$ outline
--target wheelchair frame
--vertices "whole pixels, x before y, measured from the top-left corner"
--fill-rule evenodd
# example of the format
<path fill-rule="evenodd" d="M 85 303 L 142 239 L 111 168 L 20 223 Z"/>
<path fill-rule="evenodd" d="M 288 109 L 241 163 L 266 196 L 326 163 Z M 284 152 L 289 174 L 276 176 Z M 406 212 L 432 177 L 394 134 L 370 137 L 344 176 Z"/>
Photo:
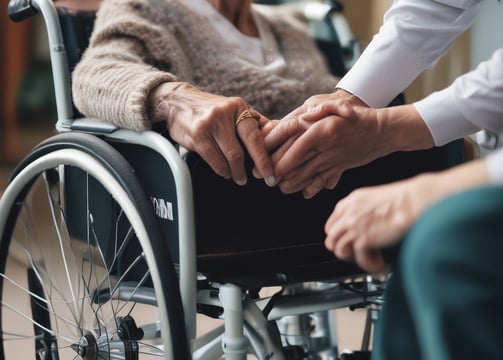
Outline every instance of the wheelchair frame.
<path fill-rule="evenodd" d="M 41 12 L 47 28 L 56 97 L 57 117 L 56 129 L 60 134 L 44 142 L 32 151 L 16 170 L 8 187 L 0 200 L 0 250 L 4 253 L 10 241 L 10 229 L 16 212 L 11 209 L 24 200 L 25 189 L 36 175 L 47 170 L 44 182 L 51 184 L 49 167 L 61 168 L 62 164 L 79 167 L 101 182 L 124 210 L 138 237 L 142 252 L 145 256 L 156 294 L 152 295 L 146 290 L 141 301 L 159 306 L 160 315 L 159 326 L 163 345 L 156 348 L 167 359 L 191 358 L 196 359 L 245 359 L 250 352 L 260 359 L 273 359 L 332 358 L 339 356 L 330 311 L 347 307 L 370 307 L 369 314 L 374 314 L 382 302 L 383 282 L 360 273 L 321 281 L 315 278 L 306 283 L 287 283 L 268 281 L 257 286 L 284 286 L 283 292 L 261 298 L 240 285 L 240 281 L 219 283 L 198 273 L 196 267 L 196 241 L 192 181 L 187 163 L 174 144 L 156 131 L 136 132 L 106 124 L 95 119 L 74 119 L 67 55 L 57 10 L 51 0 L 10 0 L 9 11 L 12 19 L 18 21 Z M 168 167 L 174 183 L 176 203 L 172 209 L 177 219 L 177 249 L 167 248 L 157 229 L 155 214 L 147 198 L 140 189 L 133 195 L 128 187 L 141 188 L 137 171 L 129 169 L 129 158 L 117 165 L 115 158 L 123 157 L 116 148 L 105 144 L 118 145 L 124 144 L 147 149 L 161 158 Z M 124 350 L 128 346 L 138 346 L 136 338 L 111 342 L 111 338 L 84 334 L 78 344 L 73 344 L 79 356 L 86 359 L 92 357 L 82 351 L 92 341 L 115 345 L 121 354 L 118 358 L 130 359 L 138 358 L 138 350 Z M 288 336 L 279 336 L 278 325 L 287 328 L 305 321 L 305 317 L 318 320 L 321 336 L 309 340 L 310 335 L 303 338 L 304 343 L 294 343 L 301 333 L 292 334 L 292 346 L 286 346 L 285 340 Z M 223 320 L 224 325 L 196 338 L 196 316 L 199 311 Z M 307 338 L 317 350 L 328 352 L 323 355 L 308 355 L 305 348 Z M 368 350 L 372 322 L 368 322 L 364 333 L 363 350 Z M 162 265 L 162 260 L 174 256 L 179 261 Z M 44 358 L 59 358 L 52 352 L 44 349 Z M 43 328 L 44 336 L 54 336 L 54 330 Z M 7 281 L 2 267 L 0 282 Z M 312 330 L 312 323 L 302 325 Z M 170 289 L 163 289 L 166 283 L 170 283 Z M 141 297 L 131 292 L 130 298 Z M 5 334 L 2 334 L 2 350 Z"/>

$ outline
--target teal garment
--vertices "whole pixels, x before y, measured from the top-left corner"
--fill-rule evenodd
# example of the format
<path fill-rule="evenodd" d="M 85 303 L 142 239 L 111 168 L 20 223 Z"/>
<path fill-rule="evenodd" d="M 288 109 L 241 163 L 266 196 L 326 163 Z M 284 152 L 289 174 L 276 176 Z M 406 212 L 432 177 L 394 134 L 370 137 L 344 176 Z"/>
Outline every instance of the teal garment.
<path fill-rule="evenodd" d="M 432 360 L 451 360 L 476 359 L 480 360 L 503 359 L 503 263 L 503 186 L 488 186 L 453 195 L 435 205 L 423 214 L 404 239 L 395 265 L 386 288 L 384 305 L 377 324 L 373 347 L 372 360 L 413 360 L 417 359 Z"/>

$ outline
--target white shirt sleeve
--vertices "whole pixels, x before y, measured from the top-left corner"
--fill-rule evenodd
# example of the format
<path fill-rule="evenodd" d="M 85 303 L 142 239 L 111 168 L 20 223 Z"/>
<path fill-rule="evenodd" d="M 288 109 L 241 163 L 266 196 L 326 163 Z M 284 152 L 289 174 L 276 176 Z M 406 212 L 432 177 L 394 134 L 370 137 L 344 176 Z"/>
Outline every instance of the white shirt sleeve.
<path fill-rule="evenodd" d="M 384 107 L 397 95 L 401 92 L 421 73 L 426 69 L 433 66 L 441 55 L 448 49 L 456 38 L 472 24 L 474 18 L 478 12 L 482 0 L 396 0 L 384 16 L 384 23 L 354 65 L 338 84 L 337 87 L 344 89 L 357 96 L 371 107 Z"/>
<path fill-rule="evenodd" d="M 453 140 L 473 133 L 481 129 L 488 130 L 495 133 L 503 133 L 503 49 L 498 49 L 488 61 L 483 62 L 474 70 L 458 78 L 446 89 L 436 92 L 421 100 L 414 103 L 416 109 L 424 120 L 430 131 L 437 145 L 442 145 Z"/>
<path fill-rule="evenodd" d="M 424 99 L 414 103 L 415 108 L 424 120 L 432 135 L 436 145 L 442 145 L 450 141 L 473 133 L 481 129 L 488 130 L 497 133 L 503 133 L 503 49 L 496 50 L 490 60 L 483 62 L 474 70 L 456 79 L 451 86 L 441 91 L 433 93 Z M 503 184 L 503 149 L 487 155 L 487 161 L 491 182 Z"/>

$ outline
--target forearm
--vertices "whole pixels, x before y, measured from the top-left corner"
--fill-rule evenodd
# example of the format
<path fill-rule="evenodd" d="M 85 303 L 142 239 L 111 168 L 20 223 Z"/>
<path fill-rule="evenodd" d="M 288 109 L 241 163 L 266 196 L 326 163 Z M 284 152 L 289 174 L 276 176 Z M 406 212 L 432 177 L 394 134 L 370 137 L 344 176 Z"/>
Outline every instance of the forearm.
<path fill-rule="evenodd" d="M 177 107 L 183 107 L 188 101 L 191 98 L 188 93 L 188 89 L 192 88 L 195 91 L 188 83 L 178 82 L 165 82 L 153 89 L 150 93 L 147 99 L 148 116 L 153 123 L 164 121 L 166 122 L 175 115 Z"/>
<path fill-rule="evenodd" d="M 481 159 L 468 162 L 463 164 L 441 172 L 424 174 L 417 177 L 417 181 L 423 181 L 423 185 L 424 191 L 419 192 L 426 200 L 426 205 L 430 205 L 435 202 L 452 194 L 487 184 L 491 182 L 486 159 Z"/>
<path fill-rule="evenodd" d="M 427 149 L 435 145 L 431 134 L 423 119 L 412 105 L 402 105 L 393 107 L 377 109 L 378 139 L 379 143 L 385 148 L 384 153 L 388 154 L 397 151 L 407 151 Z"/>
<path fill-rule="evenodd" d="M 378 33 L 364 51 L 355 64 L 337 85 L 357 96 L 370 106 L 376 108 L 385 106 L 397 95 L 401 92 L 422 72 L 433 65 L 452 43 L 472 22 L 474 17 L 478 11 L 478 4 L 480 0 L 463 1 L 465 8 L 443 4 L 442 1 L 422 0 L 401 0 L 395 2 L 385 15 L 384 22 Z"/>
<path fill-rule="evenodd" d="M 336 99 L 343 99 L 348 101 L 354 106 L 369 106 L 362 99 L 348 90 L 340 87 L 336 87 L 336 89 L 334 93 L 333 94 L 333 98 Z"/>
<path fill-rule="evenodd" d="M 327 236 L 325 243 L 327 249 L 334 252 L 336 256 L 342 259 L 354 259 L 363 268 L 371 272 L 384 271 L 387 265 L 375 250 L 380 248 L 392 246 L 401 240 L 410 228 L 424 211 L 435 203 L 452 194 L 483 185 L 488 183 L 489 179 L 485 160 L 481 159 L 440 172 L 423 174 L 415 177 L 374 187 L 361 188 L 356 190 L 345 198 L 339 201 L 334 211 L 326 223 L 325 229 Z"/>
<path fill-rule="evenodd" d="M 225 111 L 226 115 L 234 116 L 237 110 L 232 105 L 237 102 L 245 109 L 246 105 L 243 100 L 236 100 L 239 98 L 228 98 L 203 91 L 192 85 L 186 82 L 172 81 L 174 82 L 164 82 L 152 90 L 147 99 L 147 104 L 150 120 L 154 123 L 162 121 L 166 121 L 170 129 L 175 122 L 182 122 L 188 124 L 204 118 L 219 118 L 218 114 L 215 109 L 220 108 Z"/>

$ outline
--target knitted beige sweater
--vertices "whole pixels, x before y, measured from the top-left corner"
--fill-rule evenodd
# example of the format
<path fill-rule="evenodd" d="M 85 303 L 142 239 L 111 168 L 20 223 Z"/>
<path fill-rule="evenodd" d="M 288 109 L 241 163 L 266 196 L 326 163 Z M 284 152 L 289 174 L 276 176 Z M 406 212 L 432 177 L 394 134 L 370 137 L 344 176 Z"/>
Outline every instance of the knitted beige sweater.
<path fill-rule="evenodd" d="M 147 110 L 147 98 L 151 90 L 163 82 L 176 81 L 185 81 L 205 91 L 227 96 L 240 96 L 254 108 L 271 118 L 280 118 L 301 104 L 312 94 L 332 92 L 337 80 L 331 76 L 324 61 L 310 37 L 282 19 L 269 19 L 280 50 L 288 65 L 279 75 L 271 73 L 258 66 L 231 55 L 230 51 L 206 19 L 194 14 L 178 2 L 169 0 L 103 0 L 97 18 L 90 44 L 73 73 L 73 95 L 76 106 L 86 116 L 98 118 L 117 125 L 138 130 L 149 129 L 151 125 Z"/>

